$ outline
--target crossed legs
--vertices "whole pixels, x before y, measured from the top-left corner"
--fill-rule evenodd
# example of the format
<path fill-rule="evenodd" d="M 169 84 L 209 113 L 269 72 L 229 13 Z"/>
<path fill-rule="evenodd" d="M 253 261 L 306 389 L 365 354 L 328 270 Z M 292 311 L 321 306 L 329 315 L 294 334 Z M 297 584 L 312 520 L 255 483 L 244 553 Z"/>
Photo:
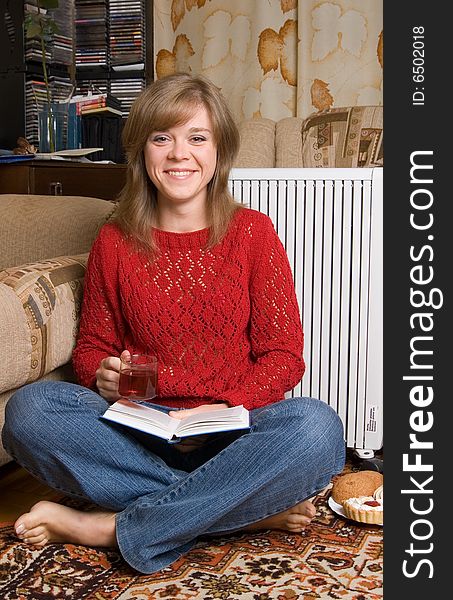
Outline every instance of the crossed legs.
<path fill-rule="evenodd" d="M 189 549 L 200 534 L 271 528 L 299 531 L 309 523 L 315 514 L 315 507 L 308 499 L 326 486 L 334 473 L 340 472 L 344 463 L 344 445 L 341 421 L 325 403 L 311 399 L 290 399 L 252 413 L 252 431 L 236 440 L 191 472 L 169 467 L 163 459 L 145 448 L 131 436 L 99 419 L 106 406 L 105 401 L 89 390 L 71 384 L 41 383 L 25 387 L 9 401 L 3 441 L 9 452 L 30 471 L 50 485 L 91 501 L 105 509 L 86 514 L 54 503 L 40 502 L 17 520 L 15 526 L 17 534 L 30 543 L 42 545 L 49 541 L 72 542 L 86 545 L 118 547 L 126 561 L 139 571 L 150 573 L 168 565 Z"/>

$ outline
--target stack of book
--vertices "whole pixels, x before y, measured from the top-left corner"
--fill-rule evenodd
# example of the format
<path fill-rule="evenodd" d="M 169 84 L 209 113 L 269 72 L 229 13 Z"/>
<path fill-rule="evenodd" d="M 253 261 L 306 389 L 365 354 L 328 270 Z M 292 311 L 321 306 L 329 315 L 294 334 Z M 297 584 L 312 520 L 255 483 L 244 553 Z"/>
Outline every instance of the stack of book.
<path fill-rule="evenodd" d="M 79 97 L 75 97 L 70 101 L 76 105 L 75 110 L 77 115 L 83 116 L 96 114 L 97 115 L 106 115 L 104 116 L 114 115 L 123 116 L 121 102 L 114 96 L 107 92 L 104 93 L 94 94 L 90 96 Z"/>

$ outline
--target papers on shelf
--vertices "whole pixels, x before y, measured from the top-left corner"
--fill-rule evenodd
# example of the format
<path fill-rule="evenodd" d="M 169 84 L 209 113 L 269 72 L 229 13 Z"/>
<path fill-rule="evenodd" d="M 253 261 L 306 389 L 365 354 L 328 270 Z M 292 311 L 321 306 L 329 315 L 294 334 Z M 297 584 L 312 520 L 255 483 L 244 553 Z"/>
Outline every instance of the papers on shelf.
<path fill-rule="evenodd" d="M 62 150 L 51 153 L 37 153 L 35 156 L 36 159 L 41 159 L 50 160 L 54 159 L 75 158 L 83 157 L 95 152 L 103 151 L 103 147 L 97 148 L 90 148 L 70 149 Z"/>

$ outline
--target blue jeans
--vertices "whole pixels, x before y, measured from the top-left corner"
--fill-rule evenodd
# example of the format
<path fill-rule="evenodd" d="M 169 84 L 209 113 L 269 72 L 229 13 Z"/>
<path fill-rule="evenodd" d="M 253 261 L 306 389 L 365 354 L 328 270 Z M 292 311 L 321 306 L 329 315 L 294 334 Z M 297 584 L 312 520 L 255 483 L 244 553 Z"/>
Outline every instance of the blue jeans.
<path fill-rule="evenodd" d="M 285 510 L 314 495 L 328 485 L 333 475 L 342 471 L 346 457 L 342 423 L 335 411 L 324 402 L 310 398 L 293 398 L 251 411 L 252 426 L 249 432 L 214 435 L 209 443 L 193 452 L 183 453 L 163 440 L 132 434 L 133 430 L 99 419 L 109 405 L 102 397 L 87 388 L 65 382 L 39 382 L 22 387 L 8 401 L 2 439 L 7 452 L 32 474 L 53 488 L 116 512 L 116 533 L 119 549 L 124 559 L 135 569 L 144 573 L 152 573 L 169 565 L 190 549 L 200 534 L 215 534 L 233 531 Z"/>

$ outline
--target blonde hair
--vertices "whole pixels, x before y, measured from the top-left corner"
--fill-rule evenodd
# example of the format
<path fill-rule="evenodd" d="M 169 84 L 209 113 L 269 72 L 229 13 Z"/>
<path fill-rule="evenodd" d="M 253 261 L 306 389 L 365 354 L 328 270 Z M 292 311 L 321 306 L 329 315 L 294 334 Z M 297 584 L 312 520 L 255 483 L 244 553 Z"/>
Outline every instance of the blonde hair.
<path fill-rule="evenodd" d="M 157 247 L 151 234 L 153 225 L 156 221 L 157 205 L 157 190 L 147 174 L 143 150 L 152 131 L 164 131 L 173 126 L 183 124 L 189 120 L 195 108 L 201 106 L 205 107 L 212 121 L 213 135 L 217 150 L 217 158 L 215 172 L 207 187 L 207 208 L 210 234 L 207 247 L 211 247 L 220 241 L 227 229 L 233 215 L 241 206 L 233 198 L 228 189 L 228 176 L 239 148 L 239 133 L 226 102 L 219 89 L 207 79 L 199 75 L 195 76 L 184 73 L 179 73 L 158 80 L 149 85 L 137 98 L 133 104 L 122 134 L 122 140 L 127 160 L 127 176 L 126 183 L 119 196 L 119 203 L 114 220 L 126 235 L 131 236 L 137 245 L 152 255 L 156 255 Z"/>

